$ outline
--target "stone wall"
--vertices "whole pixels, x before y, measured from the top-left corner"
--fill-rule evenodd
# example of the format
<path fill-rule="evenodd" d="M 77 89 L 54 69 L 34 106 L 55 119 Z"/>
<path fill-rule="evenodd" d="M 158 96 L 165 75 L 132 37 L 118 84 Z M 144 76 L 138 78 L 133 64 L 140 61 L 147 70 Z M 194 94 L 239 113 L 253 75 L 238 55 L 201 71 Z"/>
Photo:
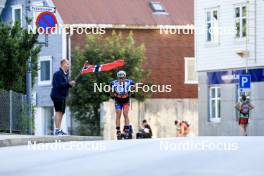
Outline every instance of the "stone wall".
<path fill-rule="evenodd" d="M 135 136 L 135 132 L 137 132 L 141 123 L 143 119 L 147 120 L 152 128 L 154 138 L 169 137 L 176 137 L 176 128 L 173 122 L 177 119 L 182 120 L 187 120 L 191 126 L 191 130 L 194 135 L 198 135 L 198 103 L 197 99 L 147 99 L 143 102 L 139 102 L 133 99 L 132 101 L 129 114 L 130 122 L 133 126 L 134 130 L 134 138 Z M 101 124 L 103 137 L 107 140 L 111 139 L 115 139 L 115 117 L 114 100 L 107 101 L 109 102 L 104 102 L 101 106 Z M 122 117 L 122 127 L 123 129 L 123 123 L 124 121 Z"/>

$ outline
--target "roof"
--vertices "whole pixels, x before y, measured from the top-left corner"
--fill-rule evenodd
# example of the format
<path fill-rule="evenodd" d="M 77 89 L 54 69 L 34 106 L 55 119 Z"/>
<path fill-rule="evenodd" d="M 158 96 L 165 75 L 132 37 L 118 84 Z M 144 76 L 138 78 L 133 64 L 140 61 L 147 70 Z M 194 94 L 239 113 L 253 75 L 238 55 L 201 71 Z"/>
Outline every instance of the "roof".
<path fill-rule="evenodd" d="M 66 24 L 100 24 L 123 25 L 186 25 L 194 23 L 194 0 L 52 0 L 56 7 L 65 25 Z M 154 14 L 149 4 L 151 2 L 160 2 L 165 8 L 168 15 Z"/>

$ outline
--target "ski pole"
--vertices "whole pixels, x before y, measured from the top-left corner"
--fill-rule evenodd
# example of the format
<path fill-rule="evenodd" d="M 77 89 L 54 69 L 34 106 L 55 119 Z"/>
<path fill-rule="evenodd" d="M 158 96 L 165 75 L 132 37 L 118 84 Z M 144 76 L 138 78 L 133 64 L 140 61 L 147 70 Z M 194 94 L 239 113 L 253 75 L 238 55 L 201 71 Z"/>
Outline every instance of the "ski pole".
<path fill-rule="evenodd" d="M 130 98 L 130 106 L 132 112 L 132 100 Z"/>

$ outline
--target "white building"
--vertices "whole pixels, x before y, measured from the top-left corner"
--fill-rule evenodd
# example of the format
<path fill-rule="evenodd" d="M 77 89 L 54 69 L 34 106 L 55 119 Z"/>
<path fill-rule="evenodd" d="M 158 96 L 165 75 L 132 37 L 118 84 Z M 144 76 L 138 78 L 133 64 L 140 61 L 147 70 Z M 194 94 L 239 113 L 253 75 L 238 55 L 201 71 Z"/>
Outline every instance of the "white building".
<path fill-rule="evenodd" d="M 264 117 L 261 110 L 264 109 L 264 19 L 264 0 L 195 0 L 195 24 L 197 28 L 204 27 L 205 30 L 196 33 L 196 46 L 195 51 L 199 81 L 199 135 L 239 135 L 239 127 L 236 120 L 237 114 L 234 108 L 235 104 L 239 98 L 240 89 L 238 84 L 239 75 L 246 73 L 246 68 L 248 68 L 248 74 L 250 74 L 252 83 L 251 86 L 250 99 L 255 108 L 252 112 L 249 128 L 249 135 L 264 135 Z M 212 27 L 211 32 L 206 29 Z"/>

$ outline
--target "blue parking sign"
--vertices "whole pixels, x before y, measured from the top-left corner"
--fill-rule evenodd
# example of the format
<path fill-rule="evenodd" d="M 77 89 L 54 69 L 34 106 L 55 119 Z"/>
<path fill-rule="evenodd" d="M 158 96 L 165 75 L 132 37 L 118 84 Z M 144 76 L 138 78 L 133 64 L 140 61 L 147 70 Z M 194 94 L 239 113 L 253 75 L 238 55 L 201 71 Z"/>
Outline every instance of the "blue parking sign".
<path fill-rule="evenodd" d="M 241 89 L 250 89 L 251 87 L 251 75 L 240 75 L 239 80 L 239 85 Z"/>

